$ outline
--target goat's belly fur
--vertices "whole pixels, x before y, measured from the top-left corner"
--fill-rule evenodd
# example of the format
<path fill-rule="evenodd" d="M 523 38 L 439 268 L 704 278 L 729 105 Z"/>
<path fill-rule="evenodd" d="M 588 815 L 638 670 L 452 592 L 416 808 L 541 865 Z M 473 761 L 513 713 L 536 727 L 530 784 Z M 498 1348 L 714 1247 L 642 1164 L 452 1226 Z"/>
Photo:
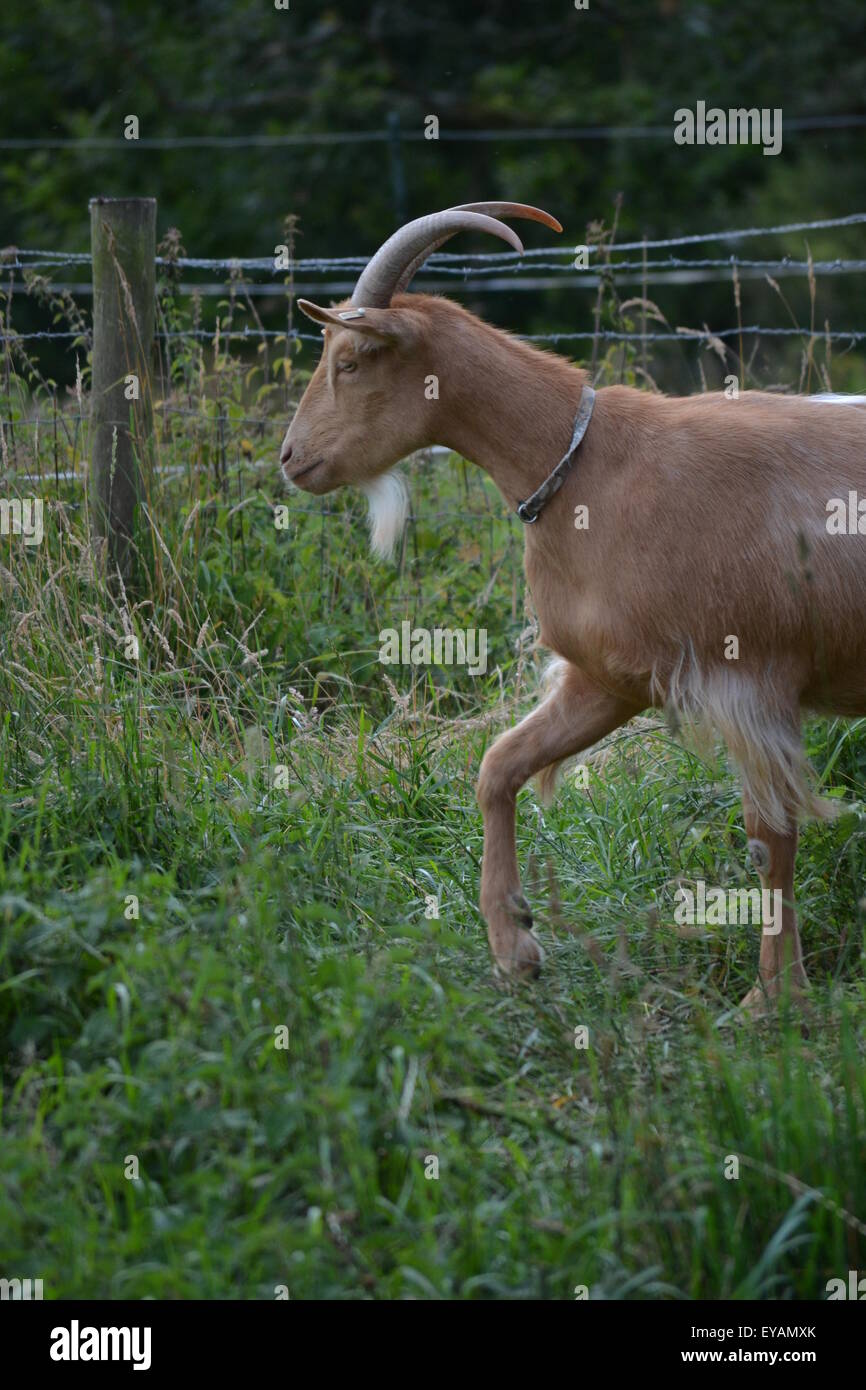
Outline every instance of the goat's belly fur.
<path fill-rule="evenodd" d="M 797 729 L 801 708 L 866 715 L 866 411 L 863 397 L 855 402 L 776 397 L 750 392 L 734 402 L 719 396 L 652 400 L 651 412 L 637 416 L 625 458 L 616 456 L 614 423 L 601 418 L 593 443 L 555 504 L 586 508 L 584 528 L 536 525 L 527 536 L 526 568 L 545 644 L 600 686 L 642 705 L 668 706 L 684 724 L 712 726 L 723 735 L 753 796 L 773 824 L 782 825 L 790 813 L 814 814 L 822 809 L 810 792 Z M 622 431 L 624 406 L 646 394 L 611 388 L 598 394 L 600 405 L 610 395 Z"/>

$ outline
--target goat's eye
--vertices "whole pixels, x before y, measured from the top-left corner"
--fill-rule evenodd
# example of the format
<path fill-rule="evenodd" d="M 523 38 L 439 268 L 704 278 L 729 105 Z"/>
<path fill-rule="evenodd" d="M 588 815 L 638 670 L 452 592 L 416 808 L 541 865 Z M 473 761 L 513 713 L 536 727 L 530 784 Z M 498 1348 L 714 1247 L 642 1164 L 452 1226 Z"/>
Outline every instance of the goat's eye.
<path fill-rule="evenodd" d="M 348 359 L 341 361 L 338 365 L 338 370 L 342 372 L 354 372 L 357 368 L 357 363 L 352 359 Z"/>

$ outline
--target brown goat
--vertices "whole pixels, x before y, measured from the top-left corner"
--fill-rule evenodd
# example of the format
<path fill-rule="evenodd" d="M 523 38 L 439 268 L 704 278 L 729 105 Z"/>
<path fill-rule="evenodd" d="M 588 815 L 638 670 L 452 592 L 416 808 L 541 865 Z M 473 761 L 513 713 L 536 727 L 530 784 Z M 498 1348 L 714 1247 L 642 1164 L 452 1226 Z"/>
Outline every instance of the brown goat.
<path fill-rule="evenodd" d="M 545 645 L 558 655 L 550 691 L 536 710 L 496 740 L 482 761 L 477 795 L 485 820 L 481 904 L 495 961 L 506 972 L 535 974 L 543 957 L 520 884 L 515 839 L 515 796 L 533 774 L 549 789 L 559 762 L 586 749 L 648 706 L 667 707 L 681 723 L 719 731 L 740 771 L 749 848 L 764 887 L 782 895 L 781 930 L 762 933 L 757 983 L 742 1003 L 757 1014 L 785 990 L 796 996 L 807 988 L 794 905 L 794 867 L 799 818 L 827 812 L 813 792 L 800 738 L 801 709 L 851 716 L 866 714 L 866 540 L 854 523 L 853 534 L 830 534 L 827 513 L 832 498 L 866 497 L 866 413 L 858 398 L 803 398 L 748 392 L 673 398 L 617 386 L 599 390 L 587 432 L 563 485 L 526 532 L 525 569 Z M 548 215 L 518 205 L 481 204 L 437 214 L 402 228 L 370 261 L 350 302 L 330 310 L 301 301 L 304 312 L 323 325 L 324 353 L 286 435 L 281 456 L 285 475 L 305 491 L 320 495 L 347 483 L 369 491 L 378 549 L 385 549 L 403 521 L 399 493 L 380 492 L 382 476 L 409 453 L 436 442 L 483 467 L 512 509 L 536 490 L 567 451 L 587 380 L 586 372 L 483 322 L 446 298 L 401 293 L 424 257 L 460 228 L 477 226 L 516 241 L 495 215 L 528 216 L 558 228 Z M 578 529 L 577 507 L 588 509 Z"/>

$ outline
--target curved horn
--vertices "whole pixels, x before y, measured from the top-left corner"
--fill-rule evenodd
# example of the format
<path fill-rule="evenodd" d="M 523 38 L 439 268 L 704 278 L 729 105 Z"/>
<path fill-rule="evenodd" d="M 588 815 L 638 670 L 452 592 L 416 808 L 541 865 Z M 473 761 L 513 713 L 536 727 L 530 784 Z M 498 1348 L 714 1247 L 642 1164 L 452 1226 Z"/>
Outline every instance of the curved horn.
<path fill-rule="evenodd" d="M 505 202 L 488 202 L 456 206 L 452 211 L 466 211 L 484 214 L 498 219 L 504 216 L 518 217 L 539 222 L 558 232 L 562 232 L 562 227 L 558 220 L 540 209 L 527 205 Z M 406 267 L 392 293 L 403 293 L 419 268 L 429 256 L 447 242 L 455 233 L 449 232 L 434 241 Z"/>
<path fill-rule="evenodd" d="M 394 293 L 405 290 L 415 273 L 430 255 L 460 230 L 486 231 L 503 239 L 519 252 L 523 251 L 522 243 L 515 233 L 497 218 L 498 214 L 541 222 L 557 231 L 563 230 L 558 221 L 540 209 L 521 204 L 492 202 L 462 205 L 414 220 L 401 228 L 388 239 L 370 261 L 359 278 L 352 296 L 352 303 L 359 307 L 388 307 Z"/>
<path fill-rule="evenodd" d="M 495 218 L 510 217 L 534 221 L 547 226 L 558 233 L 563 232 L 563 227 L 557 219 L 543 210 L 530 205 L 508 202 L 484 202 L 461 205 L 456 205 L 457 210 L 470 211 L 486 214 Z"/>

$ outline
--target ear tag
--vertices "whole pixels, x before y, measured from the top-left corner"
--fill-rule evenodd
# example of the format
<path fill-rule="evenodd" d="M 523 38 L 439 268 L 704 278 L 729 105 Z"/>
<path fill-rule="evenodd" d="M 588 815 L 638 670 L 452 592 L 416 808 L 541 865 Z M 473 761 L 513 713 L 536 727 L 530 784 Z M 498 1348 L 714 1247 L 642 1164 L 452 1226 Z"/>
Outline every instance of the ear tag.
<path fill-rule="evenodd" d="M 351 320 L 365 317 L 365 310 L 362 308 L 357 308 L 346 311 L 338 311 L 338 317 L 342 320 Z"/>

